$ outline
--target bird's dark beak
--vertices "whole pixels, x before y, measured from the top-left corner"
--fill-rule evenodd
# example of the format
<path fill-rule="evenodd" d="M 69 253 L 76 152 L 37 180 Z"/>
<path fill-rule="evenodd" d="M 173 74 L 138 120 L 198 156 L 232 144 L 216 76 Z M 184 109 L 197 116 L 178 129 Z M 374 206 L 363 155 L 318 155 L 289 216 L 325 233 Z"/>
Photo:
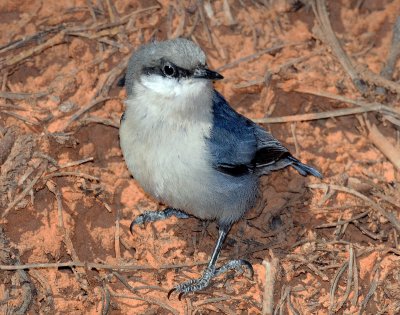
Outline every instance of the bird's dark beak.
<path fill-rule="evenodd" d="M 197 78 L 213 80 L 219 80 L 224 78 L 222 75 L 217 72 L 204 68 L 199 68 L 195 70 L 193 74 L 193 78 Z"/>

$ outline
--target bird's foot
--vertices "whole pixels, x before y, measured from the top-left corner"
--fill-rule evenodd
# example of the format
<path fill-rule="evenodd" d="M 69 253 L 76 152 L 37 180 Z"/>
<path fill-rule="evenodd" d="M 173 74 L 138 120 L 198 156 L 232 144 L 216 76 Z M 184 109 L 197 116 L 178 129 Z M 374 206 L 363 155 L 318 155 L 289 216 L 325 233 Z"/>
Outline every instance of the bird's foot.
<path fill-rule="evenodd" d="M 182 211 L 172 208 L 167 208 L 163 210 L 153 211 L 146 211 L 140 215 L 134 220 L 132 222 L 130 226 L 130 230 L 132 234 L 134 229 L 135 225 L 143 225 L 149 222 L 153 222 L 166 219 L 172 216 L 174 216 L 178 218 L 189 218 L 190 216 Z"/>
<path fill-rule="evenodd" d="M 178 297 L 181 301 L 182 296 L 188 293 L 192 292 L 196 292 L 204 289 L 210 285 L 211 279 L 217 276 L 230 270 L 235 270 L 240 273 L 244 273 L 244 267 L 248 268 L 250 274 L 250 278 L 253 278 L 254 272 L 252 265 L 248 261 L 239 259 L 241 260 L 232 260 L 227 263 L 220 268 L 216 268 L 212 266 L 207 267 L 203 274 L 200 278 L 190 280 L 178 285 L 169 291 L 168 296 L 168 300 L 173 292 L 179 293 Z"/>
<path fill-rule="evenodd" d="M 246 266 L 249 272 L 249 278 L 252 279 L 254 274 L 254 270 L 251 264 L 251 263 L 246 260 L 240 259 L 236 259 L 238 260 L 233 260 L 229 261 L 221 267 L 216 270 L 216 272 L 215 276 L 217 276 L 230 270 L 236 270 L 238 273 L 243 274 L 245 270 L 242 268 Z"/>

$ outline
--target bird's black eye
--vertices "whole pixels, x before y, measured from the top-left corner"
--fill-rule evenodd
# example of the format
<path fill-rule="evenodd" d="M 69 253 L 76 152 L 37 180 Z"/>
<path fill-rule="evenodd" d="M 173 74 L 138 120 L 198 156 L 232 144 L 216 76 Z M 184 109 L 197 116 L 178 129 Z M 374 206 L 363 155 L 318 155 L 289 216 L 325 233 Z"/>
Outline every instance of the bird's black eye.
<path fill-rule="evenodd" d="M 175 72 L 175 69 L 170 65 L 164 65 L 163 70 L 163 71 L 166 76 L 170 77 L 174 76 Z"/>

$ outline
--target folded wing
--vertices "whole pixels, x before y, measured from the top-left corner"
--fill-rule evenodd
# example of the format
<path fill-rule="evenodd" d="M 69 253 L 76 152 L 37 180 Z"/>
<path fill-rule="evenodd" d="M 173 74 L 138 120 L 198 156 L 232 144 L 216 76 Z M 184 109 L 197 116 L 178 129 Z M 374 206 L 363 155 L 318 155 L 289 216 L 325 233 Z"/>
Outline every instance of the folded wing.
<path fill-rule="evenodd" d="M 280 169 L 290 165 L 296 169 L 303 176 L 311 175 L 322 178 L 321 174 L 313 168 L 302 163 L 291 155 L 289 151 L 276 139 L 269 133 L 255 123 L 234 111 L 226 101 L 221 94 L 215 91 L 213 99 L 213 112 L 214 116 L 213 128 L 208 142 L 208 146 L 211 152 L 213 166 L 220 172 L 233 176 L 243 176 L 250 173 L 255 173 L 261 175 L 270 173 L 272 171 Z"/>

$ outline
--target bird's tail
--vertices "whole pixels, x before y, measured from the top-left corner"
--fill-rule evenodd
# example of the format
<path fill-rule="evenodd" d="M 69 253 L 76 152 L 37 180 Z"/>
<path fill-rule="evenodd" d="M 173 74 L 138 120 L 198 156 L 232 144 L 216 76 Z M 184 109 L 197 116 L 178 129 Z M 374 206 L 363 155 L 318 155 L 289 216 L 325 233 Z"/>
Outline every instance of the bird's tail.
<path fill-rule="evenodd" d="M 288 159 L 292 162 L 291 165 L 294 168 L 302 175 L 305 176 L 311 175 L 316 177 L 322 179 L 322 175 L 315 169 L 314 168 L 302 163 L 298 160 L 292 156 L 288 156 L 287 159 Z"/>

